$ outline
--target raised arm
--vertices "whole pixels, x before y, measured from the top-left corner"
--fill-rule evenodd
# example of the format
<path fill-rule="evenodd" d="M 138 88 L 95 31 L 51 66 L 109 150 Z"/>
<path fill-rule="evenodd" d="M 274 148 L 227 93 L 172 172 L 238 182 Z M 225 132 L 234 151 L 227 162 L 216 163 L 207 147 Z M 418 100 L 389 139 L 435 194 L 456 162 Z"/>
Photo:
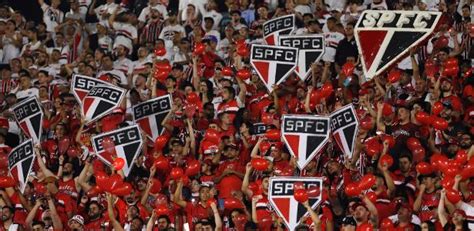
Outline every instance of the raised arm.
<path fill-rule="evenodd" d="M 29 212 L 25 220 L 25 226 L 27 229 L 31 229 L 32 227 L 32 223 L 34 219 L 36 216 L 36 214 L 41 205 L 41 201 L 38 197 L 35 203 L 35 204 Z"/>
<path fill-rule="evenodd" d="M 446 190 L 444 189 L 442 189 L 440 198 L 437 211 L 438 215 L 439 222 L 440 222 L 442 227 L 443 227 L 448 223 L 447 214 L 445 210 L 445 204 L 446 194 Z"/>
<path fill-rule="evenodd" d="M 249 185 L 250 179 L 250 175 L 252 171 L 252 168 L 251 163 L 247 163 L 246 167 L 246 171 L 244 176 L 241 188 L 242 192 L 249 198 L 250 198 L 253 196 L 253 192 L 250 190 Z"/>
<path fill-rule="evenodd" d="M 153 178 L 156 172 L 156 167 L 157 166 L 153 165 L 150 170 L 150 173 L 148 182 L 145 190 L 141 198 L 140 202 L 142 205 L 146 205 L 147 200 L 152 186 L 153 186 Z"/>
<path fill-rule="evenodd" d="M 115 198 L 112 194 L 108 193 L 106 193 L 107 203 L 107 210 L 110 221 L 114 230 L 119 231 L 124 231 L 123 227 L 121 225 L 117 220 L 114 213 L 113 209 L 114 207 L 113 202 L 115 199 Z"/>
<path fill-rule="evenodd" d="M 55 206 L 53 198 L 51 196 L 47 196 L 47 200 L 49 209 L 50 209 L 53 226 L 54 230 L 63 230 L 63 225 L 59 215 Z M 68 217 L 70 217 L 70 214 L 68 214 Z"/>
<path fill-rule="evenodd" d="M 215 231 L 221 231 L 222 229 L 222 220 L 219 213 L 216 203 L 212 202 L 211 204 L 210 202 L 210 206 L 213 212 L 214 219 L 216 227 L 215 226 Z"/>
<path fill-rule="evenodd" d="M 311 218 L 314 225 L 313 231 L 321 231 L 321 224 L 322 224 L 320 219 L 319 218 L 318 214 L 312 209 L 307 200 L 303 204 L 303 205 L 307 210 L 310 215 Z"/>
<path fill-rule="evenodd" d="M 182 180 L 178 180 L 177 187 L 173 197 L 171 198 L 171 202 L 172 201 L 180 206 L 184 208 L 187 206 L 187 202 L 182 198 L 182 192 L 183 184 Z"/>
<path fill-rule="evenodd" d="M 385 133 L 386 129 L 386 127 L 383 121 L 382 120 L 382 115 L 383 103 L 380 103 L 380 101 L 377 105 L 377 117 L 376 121 L 377 125 L 377 130 Z"/>

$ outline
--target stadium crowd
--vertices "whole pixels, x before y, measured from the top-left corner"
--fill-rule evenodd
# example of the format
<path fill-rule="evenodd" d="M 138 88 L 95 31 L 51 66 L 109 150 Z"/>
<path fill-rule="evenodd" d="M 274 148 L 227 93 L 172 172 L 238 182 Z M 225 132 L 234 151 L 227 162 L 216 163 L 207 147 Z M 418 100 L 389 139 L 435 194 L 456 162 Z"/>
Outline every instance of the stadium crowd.
<path fill-rule="evenodd" d="M 296 230 L 474 230 L 474 151 L 472 140 L 474 134 L 473 19 L 472 0 L 154 0 L 67 0 L 38 1 L 44 14 L 41 21 L 25 21 L 24 14 L 4 4 L 0 6 L 0 104 L 1 108 L 0 129 L 0 176 L 8 175 L 8 152 L 26 139 L 10 108 L 27 97 L 37 96 L 44 110 L 42 143 L 34 147 L 36 158 L 31 177 L 23 193 L 16 187 L 0 187 L 1 230 L 286 230 L 282 219 L 268 203 L 269 176 L 310 176 L 323 178 L 322 202 L 315 210 L 303 202 L 310 214 Z M 429 40 L 414 49 L 389 72 L 369 80 L 364 77 L 353 27 L 365 9 L 421 11 L 439 11 L 443 13 L 437 30 Z M 296 34 L 323 34 L 326 42 L 325 53 L 319 62 L 312 64 L 310 74 L 304 82 L 294 74 L 269 92 L 249 63 L 249 57 L 238 51 L 237 44 L 264 44 L 262 23 L 286 14 L 296 14 Z M 309 114 L 326 115 L 352 102 L 357 112 L 359 127 L 352 158 L 345 157 L 333 138 L 302 171 L 297 168 L 296 161 L 282 141 L 269 139 L 264 133 L 258 135 L 254 124 L 264 123 L 268 129 L 279 129 L 283 114 Z M 132 106 L 167 93 L 173 97 L 172 111 L 163 119 L 164 134 L 156 140 L 145 139 L 145 144 L 129 175 L 123 179 L 133 189 L 126 195 L 103 192 L 100 185 L 122 180 L 123 172 L 106 165 L 95 156 L 90 139 L 94 135 L 133 124 Z M 89 124 L 82 117 L 80 105 L 70 90 L 73 74 L 92 76 L 129 90 L 121 106 L 95 123 Z M 315 92 L 329 84 L 334 90 L 326 97 L 320 97 Z M 263 156 L 265 170 L 256 170 L 251 160 Z M 156 72 L 156 65 L 171 65 L 170 72 Z M 455 62 L 453 71 L 445 67 L 448 61 Z M 251 73 L 235 74 L 240 69 L 249 69 Z M 364 191 L 357 184 L 370 184 Z M 204 51 L 194 52 L 198 43 Z"/>

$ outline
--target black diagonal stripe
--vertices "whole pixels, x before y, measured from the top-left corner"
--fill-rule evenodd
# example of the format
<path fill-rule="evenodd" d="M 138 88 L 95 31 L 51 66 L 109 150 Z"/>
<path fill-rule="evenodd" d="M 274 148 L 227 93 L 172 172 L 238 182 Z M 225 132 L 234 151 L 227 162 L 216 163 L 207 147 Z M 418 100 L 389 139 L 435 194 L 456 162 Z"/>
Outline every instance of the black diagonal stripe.
<path fill-rule="evenodd" d="M 100 100 L 100 101 L 96 108 L 92 117 L 92 119 L 94 119 L 99 116 L 103 113 L 107 112 L 107 111 L 112 109 L 117 105 L 104 101 L 105 100 Z M 97 98 L 96 100 L 98 100 Z"/>
<path fill-rule="evenodd" d="M 307 140 L 306 155 L 306 159 L 310 158 L 310 156 L 315 150 L 320 149 L 323 143 L 327 137 L 319 136 L 308 136 Z"/>
<path fill-rule="evenodd" d="M 347 127 L 343 129 L 343 133 L 346 141 L 349 148 L 349 150 L 353 150 L 353 147 L 352 147 L 355 136 L 355 131 L 357 124 L 354 123 L 354 124 Z"/>
<path fill-rule="evenodd" d="M 297 214 L 297 220 L 296 220 L 297 222 L 304 216 L 307 211 L 307 209 L 300 203 L 298 203 Z M 308 199 L 309 204 L 311 207 L 318 202 L 318 199 Z"/>
<path fill-rule="evenodd" d="M 21 169 L 23 176 L 23 182 L 26 182 L 28 177 L 29 171 L 33 163 L 33 157 L 35 156 L 32 156 L 25 159 L 21 162 Z"/>
<path fill-rule="evenodd" d="M 305 60 L 306 68 L 305 73 L 309 71 L 311 67 L 311 64 L 316 61 L 319 56 L 321 55 L 322 51 L 306 51 L 305 54 Z"/>
<path fill-rule="evenodd" d="M 123 148 L 125 156 L 125 160 L 126 160 L 128 166 L 132 166 L 133 160 L 134 157 L 140 152 L 139 147 L 140 149 L 140 141 L 136 141 L 138 142 L 131 143 L 124 146 Z"/>
<path fill-rule="evenodd" d="M 164 119 L 168 113 L 162 113 L 155 115 L 155 116 L 157 127 L 156 129 L 158 129 L 158 134 L 161 134 L 162 133 L 164 128 L 161 124 Z"/>
<path fill-rule="evenodd" d="M 41 135 L 42 115 L 43 114 L 39 113 L 38 114 L 30 118 L 30 122 L 34 130 L 36 137 L 38 137 L 38 139 Z"/>
<path fill-rule="evenodd" d="M 281 80 L 286 77 L 290 70 L 294 67 L 295 67 L 295 64 L 277 64 L 276 67 L 275 79 L 275 83 L 277 83 Z"/>
<path fill-rule="evenodd" d="M 381 69 L 386 64 L 391 61 L 398 55 L 404 51 L 406 51 L 410 45 L 411 45 L 421 38 L 421 37 L 427 33 L 428 32 L 395 32 L 393 35 L 377 68 L 377 70 Z"/>

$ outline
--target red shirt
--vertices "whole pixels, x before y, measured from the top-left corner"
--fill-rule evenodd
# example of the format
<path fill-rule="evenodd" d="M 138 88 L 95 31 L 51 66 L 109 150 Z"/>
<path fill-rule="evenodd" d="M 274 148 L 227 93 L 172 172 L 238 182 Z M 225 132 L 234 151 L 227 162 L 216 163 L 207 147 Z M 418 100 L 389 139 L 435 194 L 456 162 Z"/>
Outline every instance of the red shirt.
<path fill-rule="evenodd" d="M 212 211 L 209 206 L 204 207 L 201 202 L 194 204 L 190 202 L 187 202 L 185 209 L 188 222 L 191 227 L 194 223 L 201 219 L 208 218 L 212 216 Z"/>
<path fill-rule="evenodd" d="M 242 184 L 242 179 L 235 175 L 236 174 L 231 174 L 222 178 L 222 180 L 217 184 L 217 188 L 219 191 L 219 197 L 221 198 L 225 198 L 232 197 L 232 191 L 240 191 Z M 231 161 L 225 161 L 221 163 L 216 173 L 217 176 L 221 176 L 225 169 L 231 169 L 238 172 L 243 173 L 244 173 L 245 169 L 243 165 L 240 160 L 235 160 Z"/>
<path fill-rule="evenodd" d="M 421 207 L 420 210 L 419 215 L 420 219 L 422 222 L 431 220 L 435 217 L 436 209 L 439 203 L 440 198 L 440 194 L 439 192 L 435 190 L 435 191 L 431 193 L 427 193 L 425 192 L 422 197 Z"/>

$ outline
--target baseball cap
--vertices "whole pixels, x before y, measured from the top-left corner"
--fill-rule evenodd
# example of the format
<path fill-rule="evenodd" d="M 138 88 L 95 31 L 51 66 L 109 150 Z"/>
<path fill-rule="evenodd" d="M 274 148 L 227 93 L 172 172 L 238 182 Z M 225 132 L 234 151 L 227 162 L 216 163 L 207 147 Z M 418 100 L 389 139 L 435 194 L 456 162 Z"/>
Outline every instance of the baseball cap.
<path fill-rule="evenodd" d="M 218 41 L 216 36 L 212 35 L 207 35 L 203 38 L 203 42 L 210 41 L 217 43 Z"/>
<path fill-rule="evenodd" d="M 367 211 L 369 211 L 367 207 L 364 203 L 358 202 L 359 203 L 355 203 L 352 207 L 353 210 L 355 210 L 360 206 L 364 207 Z"/>
<path fill-rule="evenodd" d="M 74 215 L 69 221 L 70 224 L 73 220 L 74 221 L 83 226 L 84 224 L 84 218 L 80 215 Z"/>
<path fill-rule="evenodd" d="M 236 150 L 238 150 L 238 146 L 234 143 L 230 143 L 228 144 L 223 148 L 226 150 L 230 148 L 232 148 Z"/>
<path fill-rule="evenodd" d="M 454 213 L 458 213 L 459 214 L 465 218 L 467 217 L 466 212 L 464 210 L 460 209 L 456 209 L 453 213 L 454 215 Z"/>
<path fill-rule="evenodd" d="M 174 63 L 172 69 L 172 70 L 177 69 L 183 71 L 183 65 L 178 63 Z"/>

